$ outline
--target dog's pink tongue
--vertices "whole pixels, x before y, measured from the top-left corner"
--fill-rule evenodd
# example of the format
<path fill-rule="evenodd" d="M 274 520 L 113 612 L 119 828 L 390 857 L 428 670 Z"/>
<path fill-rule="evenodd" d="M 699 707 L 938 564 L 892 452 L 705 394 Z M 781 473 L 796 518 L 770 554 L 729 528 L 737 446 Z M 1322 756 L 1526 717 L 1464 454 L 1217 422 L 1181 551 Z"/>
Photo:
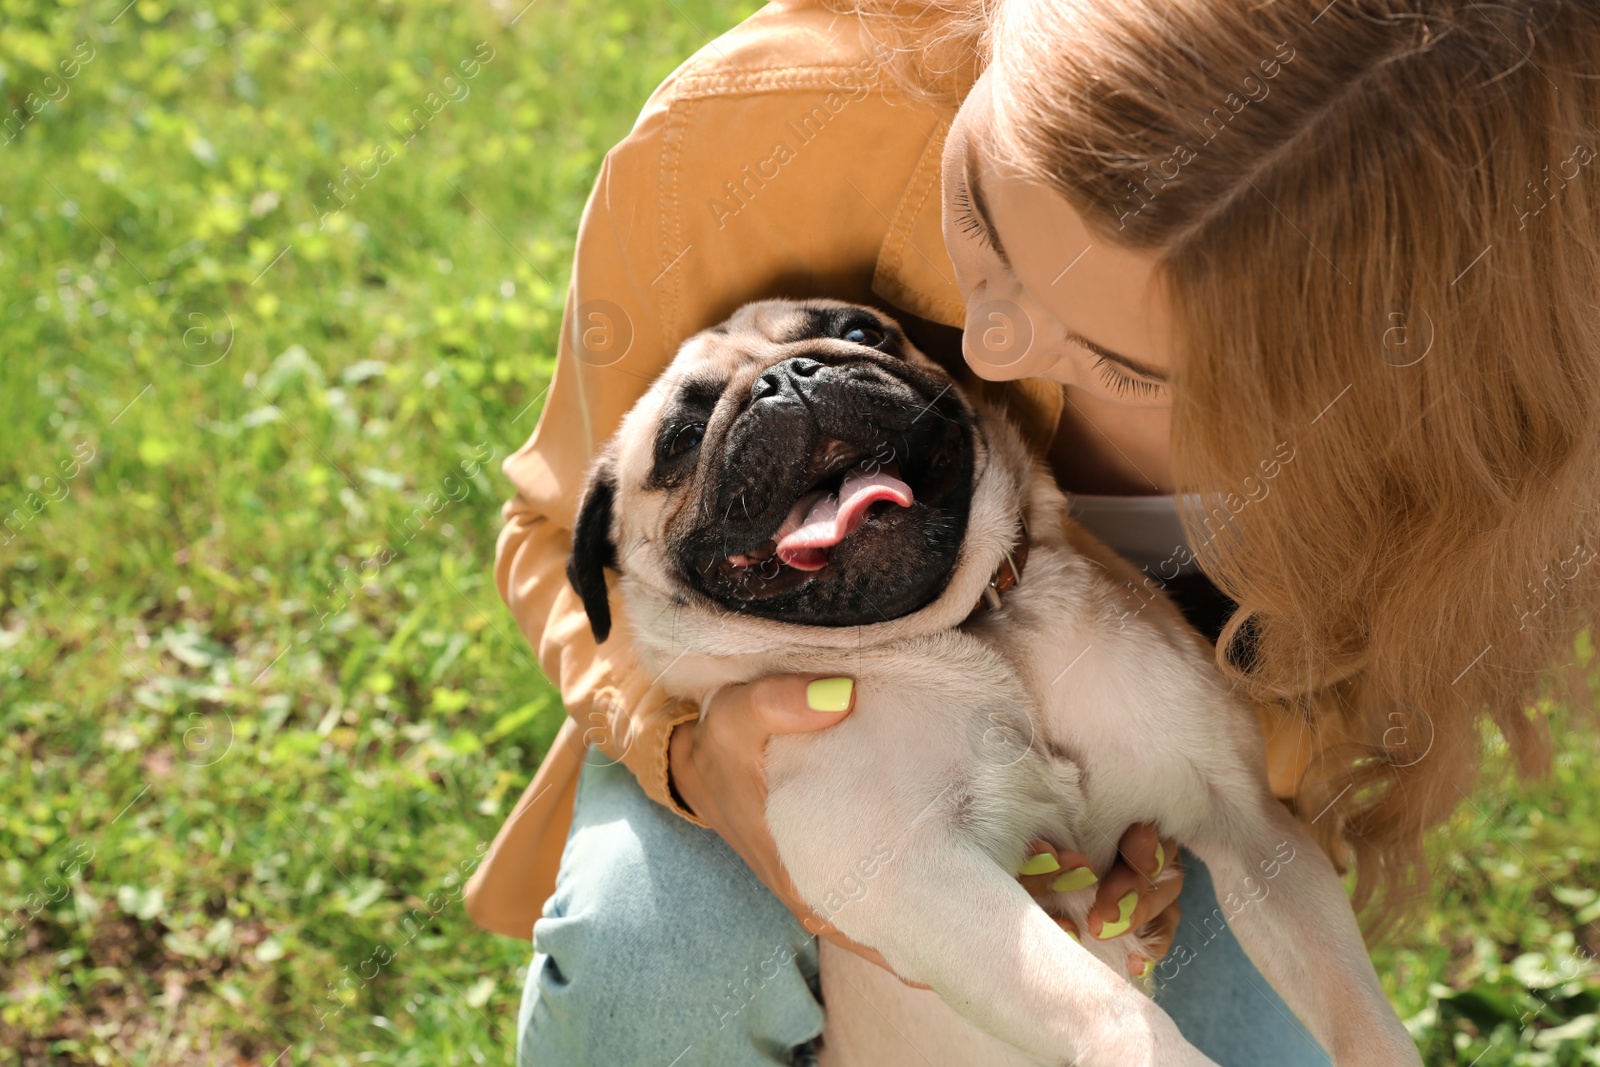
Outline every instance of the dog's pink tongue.
<path fill-rule="evenodd" d="M 844 476 L 838 497 L 828 495 L 817 500 L 801 520 L 798 528 L 780 538 L 775 551 L 783 563 L 800 570 L 818 570 L 826 564 L 828 549 L 838 544 L 860 527 L 865 520 L 867 509 L 877 501 L 888 500 L 901 507 L 909 507 L 913 502 L 913 492 L 907 484 L 881 467 L 871 472 L 859 466 Z"/>

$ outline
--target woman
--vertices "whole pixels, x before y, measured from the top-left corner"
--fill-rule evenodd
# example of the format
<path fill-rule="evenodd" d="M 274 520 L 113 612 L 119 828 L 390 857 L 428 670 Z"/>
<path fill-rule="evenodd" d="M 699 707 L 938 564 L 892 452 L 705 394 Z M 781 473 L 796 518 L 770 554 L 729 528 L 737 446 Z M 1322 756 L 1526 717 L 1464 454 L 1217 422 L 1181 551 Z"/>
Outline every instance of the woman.
<path fill-rule="evenodd" d="M 1600 204 L 1595 183 L 1598 17 L 1574 0 L 1491 7 L 1431 0 L 1199 1 L 1008 0 L 989 18 L 978 0 L 951 0 L 907 17 L 886 0 L 840 9 L 775 3 L 699 52 L 655 92 L 632 133 L 608 155 L 582 223 L 556 376 L 539 429 L 505 467 L 516 486 L 496 564 L 501 590 L 572 716 L 469 891 L 480 924 L 536 940 L 518 1039 L 523 1063 L 803 1063 L 822 1026 L 812 932 L 838 938 L 794 897 L 763 826 L 760 753 L 769 734 L 824 728 L 849 709 L 849 682 L 777 678 L 720 694 L 707 717 L 663 701 L 625 647 L 594 646 L 563 571 L 576 495 L 588 459 L 684 338 L 755 297 L 821 295 L 888 305 L 919 344 L 1010 409 L 1070 493 L 1079 519 L 1141 566 L 1217 644 L 1217 661 L 1259 704 L 1273 788 L 1356 878 L 1355 899 L 1375 929 L 1393 922 L 1422 889 L 1421 838 L 1466 796 L 1479 762 L 1478 719 L 1492 720 L 1525 771 L 1544 758 L 1541 724 L 1526 710 L 1539 672 L 1557 662 L 1600 598 L 1592 561 L 1600 461 Z M 1327 1062 L 1223 931 L 1204 870 L 1190 857 L 1177 906 L 1150 879 L 1177 851 L 1140 826 L 1128 833 L 1084 936 L 1153 921 L 1174 946 L 1155 968 L 1157 996 L 1192 1042 L 1223 1064 Z M 1042 849 L 1022 877 L 1032 890 L 1077 873 L 1081 858 Z"/>

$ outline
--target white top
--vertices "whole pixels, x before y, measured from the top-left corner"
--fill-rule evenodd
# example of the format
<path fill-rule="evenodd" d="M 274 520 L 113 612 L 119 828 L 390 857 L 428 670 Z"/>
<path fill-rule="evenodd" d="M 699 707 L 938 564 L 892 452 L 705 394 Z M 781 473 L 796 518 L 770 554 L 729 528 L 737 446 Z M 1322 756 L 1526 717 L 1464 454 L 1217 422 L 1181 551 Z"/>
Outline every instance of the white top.
<path fill-rule="evenodd" d="M 1177 498 L 1173 495 L 1122 496 L 1070 493 L 1070 515 L 1093 534 L 1135 565 L 1158 577 L 1201 573 L 1192 552 L 1181 551 L 1188 545 L 1179 517 Z M 1196 510 L 1200 507 L 1200 495 L 1191 493 L 1184 496 L 1185 505 Z"/>

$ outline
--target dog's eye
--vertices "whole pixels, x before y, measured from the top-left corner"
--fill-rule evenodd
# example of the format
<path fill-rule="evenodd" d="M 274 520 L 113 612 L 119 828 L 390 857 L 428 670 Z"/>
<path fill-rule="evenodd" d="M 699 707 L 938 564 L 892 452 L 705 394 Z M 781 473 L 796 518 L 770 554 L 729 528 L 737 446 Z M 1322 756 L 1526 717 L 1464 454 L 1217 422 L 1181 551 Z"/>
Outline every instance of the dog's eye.
<path fill-rule="evenodd" d="M 874 347 L 882 343 L 885 339 L 885 335 L 882 330 L 870 325 L 854 325 L 842 335 L 842 339 L 848 342 Z"/>
<path fill-rule="evenodd" d="M 683 427 L 676 433 L 667 449 L 667 454 L 669 458 L 678 456 L 688 452 L 699 446 L 703 438 L 705 430 L 704 424 L 695 423 Z"/>

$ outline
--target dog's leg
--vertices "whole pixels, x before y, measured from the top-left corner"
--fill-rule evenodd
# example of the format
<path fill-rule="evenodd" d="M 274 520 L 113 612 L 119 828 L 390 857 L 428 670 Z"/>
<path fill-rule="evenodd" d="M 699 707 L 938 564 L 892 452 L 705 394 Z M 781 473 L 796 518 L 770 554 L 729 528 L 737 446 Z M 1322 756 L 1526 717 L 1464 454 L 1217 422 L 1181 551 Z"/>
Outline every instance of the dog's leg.
<path fill-rule="evenodd" d="M 969 843 L 920 834 L 883 867 L 866 893 L 833 914 L 833 922 L 847 935 L 877 948 L 901 976 L 929 985 L 967 1020 L 1047 1063 L 1085 1067 L 1216 1067 L 1181 1036 L 1172 1020 L 1151 1001 L 1068 936 L 994 860 Z M 797 884 L 805 892 L 804 873 L 790 866 Z"/>
<path fill-rule="evenodd" d="M 1279 803 L 1265 794 L 1235 806 L 1225 802 L 1203 820 L 1197 834 L 1185 842 L 1211 870 L 1217 897 L 1227 911 L 1228 922 L 1248 956 L 1340 1067 L 1396 1067 L 1422 1064 L 1415 1045 L 1387 1001 L 1334 868 L 1310 837 Z"/>
<path fill-rule="evenodd" d="M 949 1007 L 935 992 L 905 986 L 885 969 L 825 940 L 818 942 L 818 960 L 827 1016 L 818 1067 L 1040 1067 L 1042 1062 L 972 1025 Z"/>

